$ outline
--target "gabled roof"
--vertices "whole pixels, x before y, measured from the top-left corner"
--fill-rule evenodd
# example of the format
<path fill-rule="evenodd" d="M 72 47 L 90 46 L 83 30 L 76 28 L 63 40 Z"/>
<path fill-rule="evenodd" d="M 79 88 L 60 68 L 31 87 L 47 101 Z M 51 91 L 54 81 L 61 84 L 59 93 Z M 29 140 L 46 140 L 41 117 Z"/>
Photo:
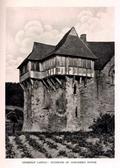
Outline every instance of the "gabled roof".
<path fill-rule="evenodd" d="M 96 57 L 83 41 L 81 40 L 77 34 L 77 33 L 74 27 L 72 27 L 64 36 L 61 40 L 56 46 L 54 50 L 50 53 L 49 52 L 48 57 L 52 55 L 59 55 L 70 56 L 84 58 L 92 59 L 96 59 Z"/>
<path fill-rule="evenodd" d="M 21 64 L 18 68 L 22 67 L 20 66 L 23 65 L 26 61 L 30 60 L 33 61 L 40 61 L 45 58 L 47 57 L 45 56 L 49 55 L 47 54 L 54 50 L 55 46 L 50 45 L 36 42 L 34 42 L 33 49 L 32 51 L 28 56 Z"/>
<path fill-rule="evenodd" d="M 46 44 L 35 42 L 34 43 L 32 52 L 31 52 L 28 56 L 21 64 L 18 68 L 19 68 L 23 65 L 29 60 L 36 61 L 42 61 L 54 55 L 60 55 L 76 57 L 91 59 L 95 60 L 95 69 L 98 70 L 103 69 L 103 68 L 106 64 L 114 55 L 114 42 L 85 42 L 79 38 L 76 31 L 74 27 L 72 27 L 63 37 L 60 41 L 56 46 Z"/>
<path fill-rule="evenodd" d="M 55 46 L 50 45 L 41 43 L 34 42 L 33 50 L 32 51 L 29 55 L 22 63 L 18 68 L 20 68 L 27 60 L 40 61 L 44 60 L 44 59 L 48 58 L 53 55 L 58 55 L 71 56 L 85 58 L 92 59 L 96 59 L 96 57 L 83 41 L 81 40 L 77 34 L 77 33 L 74 27 L 72 27 L 64 36 L 60 42 Z"/>
<path fill-rule="evenodd" d="M 45 58 L 47 54 L 54 50 L 55 46 L 50 45 L 41 43 L 34 42 L 33 50 L 29 56 L 28 57 L 29 60 L 41 60 Z"/>
<path fill-rule="evenodd" d="M 109 62 L 114 55 L 114 42 L 87 42 L 88 46 L 97 57 L 97 60 L 95 60 L 95 69 L 98 70 L 99 70 L 103 69 L 105 65 Z"/>

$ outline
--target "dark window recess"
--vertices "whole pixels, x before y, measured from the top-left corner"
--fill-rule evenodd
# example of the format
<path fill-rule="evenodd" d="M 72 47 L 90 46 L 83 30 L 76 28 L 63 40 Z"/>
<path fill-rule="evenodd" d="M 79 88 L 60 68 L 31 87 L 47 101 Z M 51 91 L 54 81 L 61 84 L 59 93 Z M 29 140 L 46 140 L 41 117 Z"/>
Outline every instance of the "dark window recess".
<path fill-rule="evenodd" d="M 65 105 L 64 95 L 62 94 L 56 101 L 56 111 L 61 114 L 64 114 L 66 109 L 66 103 Z"/>
<path fill-rule="evenodd" d="M 74 85 L 74 89 L 73 93 L 76 94 L 77 87 L 75 83 Z"/>
<path fill-rule="evenodd" d="M 91 61 L 90 60 L 86 60 L 86 68 L 91 69 Z"/>
<path fill-rule="evenodd" d="M 22 67 L 20 70 L 21 75 L 25 74 L 28 70 L 27 69 L 27 64 L 23 66 Z"/>
<path fill-rule="evenodd" d="M 86 60 L 82 60 L 83 66 L 83 68 L 86 68 Z"/>
<path fill-rule="evenodd" d="M 39 66 L 39 62 L 37 62 L 36 65 L 36 71 L 40 71 Z"/>
<path fill-rule="evenodd" d="M 39 62 L 31 62 L 31 70 L 38 71 L 39 71 Z"/>
<path fill-rule="evenodd" d="M 84 80 L 84 85 L 86 88 L 87 84 L 87 77 L 85 77 Z"/>
<path fill-rule="evenodd" d="M 75 113 L 75 117 L 77 118 L 78 117 L 78 113 L 77 108 L 76 106 Z"/>

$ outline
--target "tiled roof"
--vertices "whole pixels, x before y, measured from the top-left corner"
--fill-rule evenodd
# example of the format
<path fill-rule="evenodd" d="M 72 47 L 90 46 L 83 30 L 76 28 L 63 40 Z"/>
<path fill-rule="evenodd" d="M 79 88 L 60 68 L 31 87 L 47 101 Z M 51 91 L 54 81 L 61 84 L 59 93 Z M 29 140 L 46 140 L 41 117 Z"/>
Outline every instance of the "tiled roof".
<path fill-rule="evenodd" d="M 71 56 L 85 58 L 92 59 L 96 59 L 96 57 L 83 41 L 81 40 L 77 34 L 77 33 L 74 27 L 68 31 L 57 45 L 56 44 L 55 50 L 53 50 L 50 54 L 49 52 L 48 57 L 52 55 L 58 55 Z"/>
<path fill-rule="evenodd" d="M 62 55 L 67 56 L 78 57 L 82 58 L 91 59 L 95 60 L 95 69 L 102 69 L 105 65 L 111 58 L 114 54 L 114 42 L 85 42 L 79 38 L 76 31 L 74 27 L 67 32 L 56 46 L 46 44 L 35 42 L 34 43 L 32 52 L 27 57 L 18 68 L 20 68 L 25 62 L 29 60 L 36 61 L 42 61 L 52 56 L 53 55 Z"/>
<path fill-rule="evenodd" d="M 32 51 L 24 61 L 22 62 L 18 68 L 22 67 L 20 66 L 22 65 L 27 61 L 29 60 L 34 61 L 39 61 L 43 60 L 44 57 L 45 59 L 48 54 L 49 53 L 54 50 L 55 46 L 50 45 L 36 42 L 34 42 L 33 49 Z"/>
<path fill-rule="evenodd" d="M 51 53 L 50 52 L 54 50 L 55 46 L 50 45 L 41 43 L 34 42 L 33 51 L 31 53 L 28 57 L 29 60 L 41 60 L 45 58 L 47 54 Z"/>

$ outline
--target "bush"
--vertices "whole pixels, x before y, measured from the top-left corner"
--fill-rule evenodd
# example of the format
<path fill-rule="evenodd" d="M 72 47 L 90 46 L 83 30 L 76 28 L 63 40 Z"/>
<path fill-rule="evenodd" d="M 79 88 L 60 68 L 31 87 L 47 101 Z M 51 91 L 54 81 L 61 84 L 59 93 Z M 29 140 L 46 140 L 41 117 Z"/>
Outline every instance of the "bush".
<path fill-rule="evenodd" d="M 92 125 L 88 128 L 91 128 L 93 132 L 99 134 L 103 133 L 107 133 L 114 134 L 114 115 L 106 114 L 102 115 L 101 113 L 99 118 L 96 119 L 98 120 L 94 120 L 93 125 Z"/>
<path fill-rule="evenodd" d="M 17 83 L 7 82 L 9 83 L 5 83 L 5 89 L 6 97 L 5 95 L 6 100 L 4 101 L 6 101 L 6 105 L 10 105 L 15 106 L 23 107 L 24 103 L 23 89 L 21 87 L 19 83 Z"/>

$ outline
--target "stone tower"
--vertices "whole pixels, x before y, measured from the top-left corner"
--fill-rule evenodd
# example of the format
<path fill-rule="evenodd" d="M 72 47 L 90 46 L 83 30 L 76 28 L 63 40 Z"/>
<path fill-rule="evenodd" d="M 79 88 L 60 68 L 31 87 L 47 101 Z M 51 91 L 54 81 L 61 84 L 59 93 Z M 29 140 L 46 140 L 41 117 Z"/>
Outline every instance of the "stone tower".
<path fill-rule="evenodd" d="M 29 55 L 22 63 L 19 67 L 20 73 L 20 81 L 21 85 L 24 90 L 24 120 L 23 131 L 36 131 L 45 132 L 47 131 L 51 132 L 56 131 L 76 131 L 81 129 L 82 120 L 81 115 L 81 98 L 80 94 L 79 89 L 82 85 L 86 85 L 87 80 L 91 80 L 94 76 L 94 62 L 96 59 L 96 57 L 88 47 L 85 40 L 86 40 L 85 34 L 79 38 L 74 27 L 67 32 L 59 43 L 55 46 L 34 42 L 33 50 Z"/>

